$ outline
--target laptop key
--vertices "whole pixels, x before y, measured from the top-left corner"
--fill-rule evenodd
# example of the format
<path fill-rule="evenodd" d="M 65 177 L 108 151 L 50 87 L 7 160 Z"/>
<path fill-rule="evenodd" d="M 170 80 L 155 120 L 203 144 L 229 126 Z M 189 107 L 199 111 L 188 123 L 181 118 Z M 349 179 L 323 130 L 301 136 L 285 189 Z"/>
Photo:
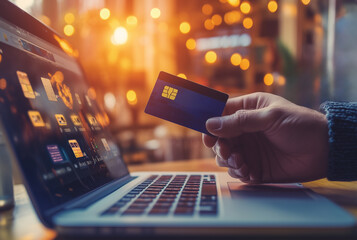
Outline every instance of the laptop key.
<path fill-rule="evenodd" d="M 169 209 L 155 208 L 153 208 L 149 213 L 149 215 L 167 215 L 169 213 Z"/>
<path fill-rule="evenodd" d="M 127 209 L 126 211 L 124 211 L 122 215 L 140 215 L 144 213 L 144 209 L 132 208 Z"/>

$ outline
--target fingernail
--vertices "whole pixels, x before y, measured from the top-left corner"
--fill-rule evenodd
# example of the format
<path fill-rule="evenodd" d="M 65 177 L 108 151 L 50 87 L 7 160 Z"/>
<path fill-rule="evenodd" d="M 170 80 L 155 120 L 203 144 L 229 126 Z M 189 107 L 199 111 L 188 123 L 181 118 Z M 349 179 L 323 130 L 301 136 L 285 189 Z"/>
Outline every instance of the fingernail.
<path fill-rule="evenodd" d="M 220 118 L 212 118 L 208 120 L 207 119 L 206 126 L 208 130 L 210 130 L 217 131 L 215 130 L 220 130 L 222 126 L 222 122 Z"/>
<path fill-rule="evenodd" d="M 233 170 L 236 175 L 242 178 L 245 178 L 247 176 L 244 176 L 240 170 L 235 170 L 237 169 Z"/>
<path fill-rule="evenodd" d="M 236 165 L 235 158 L 232 154 L 228 159 L 228 166 L 232 168 L 236 168 Z"/>

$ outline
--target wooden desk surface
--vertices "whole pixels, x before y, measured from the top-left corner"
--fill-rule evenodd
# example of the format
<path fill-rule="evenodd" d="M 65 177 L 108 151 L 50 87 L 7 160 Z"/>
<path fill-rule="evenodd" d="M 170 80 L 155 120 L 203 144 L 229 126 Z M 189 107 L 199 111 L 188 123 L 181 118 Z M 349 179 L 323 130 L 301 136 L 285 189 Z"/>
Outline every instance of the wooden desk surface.
<path fill-rule="evenodd" d="M 43 227 L 39 221 L 34 211 L 24 188 L 23 185 L 15 185 L 15 198 L 16 204 L 14 209 L 0 213 L 0 239 L 19 239 L 23 240 L 42 239 L 52 239 L 56 237 L 56 232 Z M 325 179 L 315 181 L 303 184 L 309 188 L 328 198 L 344 208 L 351 213 L 357 218 L 357 182 L 330 182 Z M 204 159 L 200 160 L 196 160 L 172 162 L 164 162 L 130 166 L 129 167 L 130 172 L 137 171 L 225 171 L 225 169 L 217 167 L 213 159 Z"/>

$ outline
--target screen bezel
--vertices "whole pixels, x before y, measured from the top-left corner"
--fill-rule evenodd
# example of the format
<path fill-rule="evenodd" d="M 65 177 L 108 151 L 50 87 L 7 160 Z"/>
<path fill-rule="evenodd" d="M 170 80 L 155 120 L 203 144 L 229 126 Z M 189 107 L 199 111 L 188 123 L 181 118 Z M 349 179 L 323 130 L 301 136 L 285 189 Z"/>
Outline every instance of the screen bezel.
<path fill-rule="evenodd" d="M 11 156 L 15 161 L 21 173 L 24 184 L 35 209 L 42 223 L 46 226 L 52 228 L 54 227 L 52 220 L 52 216 L 59 211 L 68 205 L 72 205 L 76 200 L 81 199 L 93 194 L 96 190 L 101 189 L 100 194 L 96 194 L 96 198 L 101 197 L 97 195 L 102 195 L 104 196 L 113 191 L 112 189 L 117 186 L 117 182 L 124 181 L 130 176 L 128 169 L 126 175 L 122 177 L 109 182 L 101 186 L 71 200 L 65 203 L 63 203 L 49 209 L 42 209 L 40 205 L 36 201 L 31 190 L 31 186 L 28 185 L 28 183 L 24 177 L 24 173 L 20 163 L 14 150 L 4 125 L 4 123 L 1 123 L 0 130 L 4 133 L 6 140 L 6 144 Z M 53 35 L 62 36 L 42 23 L 27 13 L 8 1 L 0 1 L 0 17 L 10 23 L 30 33 L 55 46 L 60 50 L 64 52 L 61 48 L 58 42 L 54 39 Z M 76 61 L 86 82 L 86 77 L 82 67 L 76 58 Z M 125 163 L 123 160 L 125 167 L 126 167 Z"/>

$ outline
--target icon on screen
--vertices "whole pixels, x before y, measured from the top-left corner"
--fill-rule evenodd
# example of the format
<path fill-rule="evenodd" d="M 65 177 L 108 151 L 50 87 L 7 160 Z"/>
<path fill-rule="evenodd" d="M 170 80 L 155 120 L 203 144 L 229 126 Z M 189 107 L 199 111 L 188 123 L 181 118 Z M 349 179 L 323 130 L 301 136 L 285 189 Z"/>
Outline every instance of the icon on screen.
<path fill-rule="evenodd" d="M 50 80 L 46 78 L 41 77 L 42 82 L 45 89 L 45 91 L 50 102 L 51 101 L 57 101 L 57 99 L 54 91 Z"/>
<path fill-rule="evenodd" d="M 66 126 L 67 124 L 67 122 L 64 116 L 65 115 L 59 114 L 55 114 L 55 117 L 57 121 L 60 126 Z"/>
<path fill-rule="evenodd" d="M 76 158 L 80 158 L 84 156 L 82 151 L 77 141 L 78 140 L 73 139 L 68 141 L 70 146 L 71 147 L 74 154 Z"/>
<path fill-rule="evenodd" d="M 98 126 L 98 122 L 96 118 L 92 115 L 91 114 L 87 114 L 87 118 L 89 123 L 90 123 L 91 126 Z"/>
<path fill-rule="evenodd" d="M 45 124 L 39 112 L 37 111 L 28 111 L 28 114 L 32 123 L 34 127 L 44 127 L 45 125 Z"/>
<path fill-rule="evenodd" d="M 110 151 L 110 148 L 108 143 L 106 139 L 105 138 L 101 138 L 101 140 L 106 151 Z"/>
<path fill-rule="evenodd" d="M 75 96 L 79 105 L 82 105 L 82 102 L 78 93 L 75 93 Z"/>
<path fill-rule="evenodd" d="M 17 71 L 18 80 L 19 80 L 23 93 L 26 98 L 35 99 L 35 94 L 31 85 L 28 77 L 26 73 L 19 71 Z"/>
<path fill-rule="evenodd" d="M 175 100 L 176 97 L 178 92 L 178 89 L 173 88 L 168 86 L 165 86 L 162 93 L 162 97 L 167 98 L 171 100 Z"/>
<path fill-rule="evenodd" d="M 56 163 L 63 162 L 64 160 L 64 159 L 58 146 L 59 145 L 47 145 L 47 150 L 53 162 Z"/>
<path fill-rule="evenodd" d="M 82 126 L 82 123 L 79 116 L 75 114 L 72 114 L 71 117 L 71 119 L 74 125 L 77 126 Z"/>
<path fill-rule="evenodd" d="M 73 100 L 71 90 L 64 82 L 64 76 L 62 72 L 60 71 L 56 71 L 54 75 L 49 74 L 49 75 L 51 78 L 51 82 L 54 82 L 56 86 L 56 88 L 58 92 L 59 97 L 61 98 L 66 107 L 70 108 L 68 109 L 73 109 Z"/>

